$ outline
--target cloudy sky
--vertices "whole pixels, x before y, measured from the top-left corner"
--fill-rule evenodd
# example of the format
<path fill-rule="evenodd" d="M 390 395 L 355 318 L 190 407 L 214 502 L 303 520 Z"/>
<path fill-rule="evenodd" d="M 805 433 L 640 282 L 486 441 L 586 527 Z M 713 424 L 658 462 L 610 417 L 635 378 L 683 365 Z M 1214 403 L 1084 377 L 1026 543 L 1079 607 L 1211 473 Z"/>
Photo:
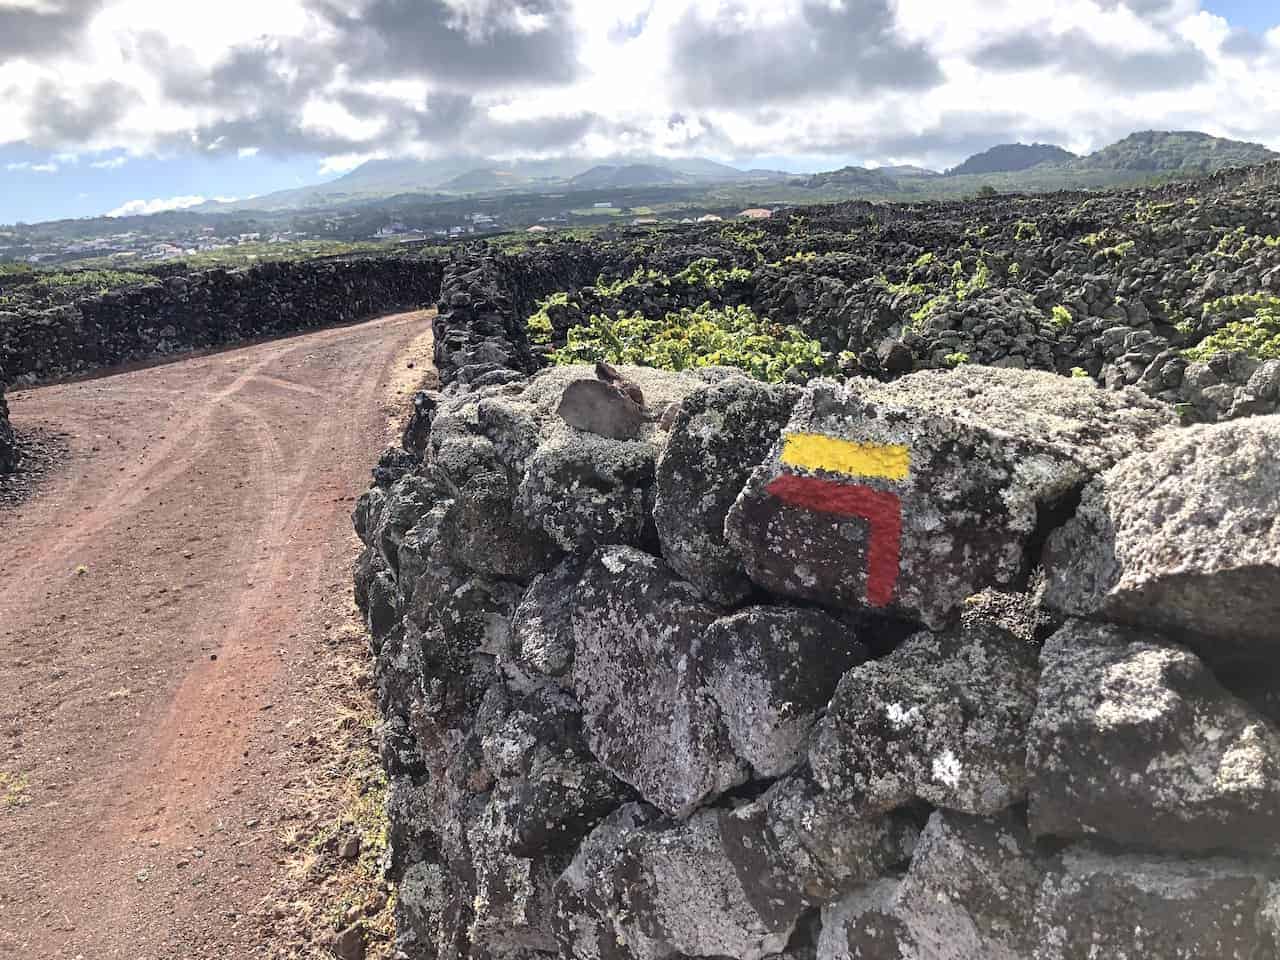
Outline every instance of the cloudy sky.
<path fill-rule="evenodd" d="M 245 197 L 338 176 L 369 157 L 466 153 L 501 157 L 638 152 L 705 156 L 744 164 L 813 171 L 847 163 L 950 165 L 996 142 L 1041 140 L 1086 152 L 1136 129 L 1194 129 L 1280 146 L 1280 2 L 1265 0 L 295 0 L 0 0 L 0 222 L 164 209 L 221 197 Z"/>

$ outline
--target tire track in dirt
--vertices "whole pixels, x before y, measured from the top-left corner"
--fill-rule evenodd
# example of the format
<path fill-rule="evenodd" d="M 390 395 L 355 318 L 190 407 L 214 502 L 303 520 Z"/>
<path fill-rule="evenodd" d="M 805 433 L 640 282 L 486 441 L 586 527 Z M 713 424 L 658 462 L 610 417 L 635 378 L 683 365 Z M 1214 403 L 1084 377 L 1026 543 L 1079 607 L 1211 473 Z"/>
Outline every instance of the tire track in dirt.
<path fill-rule="evenodd" d="M 147 960 L 268 956 L 272 948 L 258 909 L 272 888 L 279 796 L 308 777 L 292 748 L 313 730 L 325 708 L 307 695 L 316 688 L 314 649 L 329 629 L 324 610 L 349 591 L 350 509 L 388 435 L 389 412 L 404 409 L 409 379 L 418 379 L 429 338 L 428 313 L 401 315 L 97 379 L 13 393 L 11 406 L 20 426 L 53 426 L 72 433 L 72 461 L 31 502 L 0 514 L 0 778 L 0 893 L 0 955 Z"/>

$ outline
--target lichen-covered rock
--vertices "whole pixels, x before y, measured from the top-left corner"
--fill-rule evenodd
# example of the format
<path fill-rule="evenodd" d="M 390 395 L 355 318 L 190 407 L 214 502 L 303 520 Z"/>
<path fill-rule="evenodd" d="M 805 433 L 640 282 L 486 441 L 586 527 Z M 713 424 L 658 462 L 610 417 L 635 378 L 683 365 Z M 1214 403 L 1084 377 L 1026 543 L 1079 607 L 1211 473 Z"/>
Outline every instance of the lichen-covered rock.
<path fill-rule="evenodd" d="M 448 531 L 443 538 L 452 561 L 488 575 L 526 580 L 552 566 L 557 552 L 543 531 L 512 508 L 523 455 L 537 446 L 537 428 L 529 419 L 501 418 L 503 388 L 497 387 L 445 403 L 437 412 L 428 444 L 427 461 L 454 503 L 448 518 Z"/>
<path fill-rule="evenodd" d="M 523 515 L 534 519 L 560 550 L 586 556 L 605 543 L 643 546 L 654 538 L 646 498 L 647 489 L 652 485 L 656 454 L 654 447 L 648 442 L 616 440 L 578 431 L 564 431 L 538 447 L 537 451 L 530 457 L 518 493 L 518 503 Z"/>
<path fill-rule="evenodd" d="M 512 641 L 513 667 L 521 673 L 512 682 L 529 683 L 526 672 L 554 679 L 570 686 L 574 654 L 573 614 L 575 593 L 585 565 L 585 560 L 571 557 L 547 573 L 536 578 L 521 600 L 514 614 L 512 624 Z"/>
<path fill-rule="evenodd" d="M 1163 960 L 1254 960 L 1274 956 L 1275 946 L 1261 929 L 1260 916 L 1267 890 L 1266 879 L 1248 866 L 1224 860 L 1193 861 L 1104 855 L 1083 851 L 1067 851 L 1061 871 L 1050 873 L 1040 889 L 1035 914 L 1037 945 L 1035 960 L 1094 960 L 1098 958 L 1159 958 Z"/>
<path fill-rule="evenodd" d="M 660 560 L 630 547 L 606 547 L 597 552 L 588 564 L 576 592 L 573 619 L 575 646 L 574 689 L 583 709 L 588 744 L 601 763 L 653 805 L 674 816 L 684 816 L 702 802 L 746 780 L 746 769 L 733 751 L 717 705 L 707 692 L 702 668 L 694 654 L 697 640 L 723 612 L 701 600 L 692 586 L 675 578 Z"/>
<path fill-rule="evenodd" d="M 796 407 L 773 456 L 755 471 L 726 519 L 726 540 L 743 556 L 751 580 L 774 593 L 857 609 L 874 609 L 941 628 L 956 614 L 965 598 L 987 587 L 1019 587 L 1031 565 L 1028 555 L 1043 518 L 1065 503 L 1095 474 L 1126 453 L 1149 446 L 1151 434 L 1170 423 L 1169 410 L 1135 391 L 1108 393 L 1072 380 L 1038 372 L 966 367 L 951 373 L 921 372 L 884 386 L 857 380 L 843 386 L 823 380 L 811 385 Z"/>
<path fill-rule="evenodd" d="M 387 489 L 384 501 L 370 533 L 373 542 L 393 571 L 398 571 L 400 548 L 405 536 L 435 505 L 441 498 L 441 490 L 432 480 L 418 473 L 409 473 L 397 480 Z M 363 508 L 358 503 L 356 519 L 358 525 L 363 518 L 361 514 L 368 513 L 369 521 L 373 521 L 372 511 L 378 502 L 374 499 Z"/>
<path fill-rule="evenodd" d="M 1007 815 L 991 820 L 935 811 L 918 840 L 907 874 L 900 879 L 887 877 L 824 908 L 818 957 L 829 960 L 1032 960 L 1035 951 L 1034 908 L 1045 871 L 1019 818 Z"/>
<path fill-rule="evenodd" d="M 661 960 L 683 956 L 729 957 L 756 960 L 782 952 L 806 909 L 805 899 L 798 889 L 780 890 L 769 884 L 769 874 L 760 870 L 760 851 L 751 834 L 736 828 L 732 814 L 717 810 L 700 811 L 683 823 L 656 818 L 633 806 L 613 815 L 587 839 L 557 886 L 557 930 L 564 955 L 575 958 L 630 957 L 639 960 Z"/>
<path fill-rule="evenodd" d="M 421 708 L 421 681 L 423 669 L 422 655 L 417 632 L 401 624 L 389 632 L 375 658 L 373 676 L 379 711 L 383 718 L 380 741 L 380 754 L 390 777 L 419 776 L 426 770 L 410 720 Z"/>
<path fill-rule="evenodd" d="M 1031 956 L 1034 948 L 1033 911 L 1044 870 L 1020 816 L 1006 813 L 990 820 L 939 811 L 932 814 L 915 848 L 910 867 L 897 891 L 896 906 L 920 947 L 921 955 L 942 960 L 1022 960 Z"/>
<path fill-rule="evenodd" d="M 446 525 L 457 503 L 451 499 L 440 499 L 419 518 L 418 522 L 400 537 L 396 569 L 397 584 L 402 605 L 406 610 L 412 602 L 420 583 L 425 583 L 429 590 L 437 580 L 432 574 L 433 568 L 453 566 L 447 545 Z"/>
<path fill-rule="evenodd" d="M 817 960 L 922 960 L 919 946 L 905 922 L 896 909 L 896 900 L 899 884 L 896 877 L 885 877 L 858 889 L 844 897 L 823 907 L 821 915 L 821 931 L 817 946 Z"/>
<path fill-rule="evenodd" d="M 398 447 L 389 447 L 384 452 L 371 472 L 374 483 L 379 486 L 390 487 L 406 476 L 417 470 L 421 465 L 421 456 Z"/>
<path fill-rule="evenodd" d="M 497 683 L 486 693 L 471 734 L 478 746 L 478 774 L 472 774 L 455 815 L 466 821 L 465 855 L 469 864 L 463 874 L 475 877 L 468 937 L 492 949 L 515 947 L 547 951 L 556 948 L 552 930 L 553 886 L 579 843 L 598 819 L 628 799 L 628 792 L 594 760 L 583 744 L 579 712 L 572 698 L 549 686 L 527 695 L 511 694 Z"/>
<path fill-rule="evenodd" d="M 1121 627 L 1072 621 L 1044 645 L 1038 700 L 1028 739 L 1027 761 L 1031 778 L 1030 826 L 1038 836 L 1071 839 L 1102 839 L 1127 846 L 1179 852 L 1203 852 L 1226 848 L 1255 854 L 1280 849 L 1280 733 L 1260 714 L 1222 688 L 1198 658 L 1185 648 Z"/>
<path fill-rule="evenodd" d="M 584 378 L 572 382 L 565 388 L 557 412 L 561 419 L 578 430 L 617 440 L 637 439 L 645 420 L 643 408 L 615 386 L 598 379 Z"/>
<path fill-rule="evenodd" d="M 669 956 L 637 930 L 630 930 L 625 937 L 616 924 L 627 919 L 618 913 L 615 898 L 626 895 L 627 888 L 616 889 L 614 873 L 630 842 L 647 826 L 662 817 L 660 812 L 646 804 L 628 803 L 609 814 L 584 840 L 554 887 L 555 904 L 553 926 L 561 956 L 581 960 L 625 960 L 652 955 Z"/>
<path fill-rule="evenodd" d="M 741 559 L 724 538 L 724 518 L 752 472 L 768 454 L 800 393 L 796 387 L 771 386 L 738 375 L 692 393 L 677 409 L 670 436 L 658 462 L 654 516 L 664 558 L 681 575 L 716 603 L 733 604 L 743 600 L 752 590 Z"/>
<path fill-rule="evenodd" d="M 441 949 L 442 941 L 440 934 L 448 891 L 444 867 L 438 863 L 420 860 L 407 868 L 398 885 L 395 911 L 396 915 L 397 942 L 401 950 L 424 960 L 442 960 L 449 955 L 448 945 Z"/>
<path fill-rule="evenodd" d="M 786 607 L 752 607 L 713 623 L 697 644 L 694 658 L 702 663 L 706 687 L 717 704 L 734 752 L 751 766 L 757 779 L 778 777 L 805 758 L 809 734 L 844 672 L 868 659 L 866 647 L 858 641 L 853 628 L 817 611 Z"/>
<path fill-rule="evenodd" d="M 651 828 L 642 835 L 632 852 L 638 867 L 627 879 L 629 900 L 639 928 L 651 938 L 668 945 L 677 953 L 693 956 L 729 956 L 746 960 L 756 960 L 784 949 L 805 907 L 797 891 L 789 894 L 757 885 L 758 876 L 739 863 L 746 853 L 733 835 L 726 837 L 721 831 L 722 814 L 716 810 L 698 813 L 687 822 L 665 830 Z"/>
<path fill-rule="evenodd" d="M 655 460 L 666 435 L 654 423 L 645 422 L 636 440 L 616 440 L 577 430 L 556 415 L 566 387 L 591 372 L 589 367 L 551 367 L 524 381 L 479 388 L 446 402 L 436 411 L 427 448 L 427 462 L 456 503 L 448 539 L 453 560 L 483 574 L 526 582 L 555 565 L 564 551 L 586 556 L 598 545 L 620 543 L 647 545 L 656 541 L 649 510 Z M 675 403 L 700 386 L 725 374 L 711 369 L 691 376 L 627 366 L 625 370 L 657 404 Z"/>
<path fill-rule="evenodd" d="M 352 514 L 353 527 L 357 535 L 366 546 L 374 546 L 374 532 L 380 524 L 382 512 L 385 506 L 387 494 L 384 488 L 377 486 L 372 486 L 357 498 L 355 507 Z"/>
<path fill-rule="evenodd" d="M 15 436 L 10 422 L 8 405 L 4 393 L 4 374 L 0 369 L 0 474 L 11 472 L 16 468 L 18 460 Z"/>
<path fill-rule="evenodd" d="M 1035 703 L 1036 650 L 996 624 L 969 618 L 956 630 L 947 634 L 920 633 L 908 639 L 887 657 L 853 668 L 842 678 L 810 749 L 810 760 L 817 783 L 860 811 L 885 811 L 919 798 L 939 807 L 975 814 L 992 814 L 1021 801 L 1026 793 L 1025 736 Z"/>
<path fill-rule="evenodd" d="M 1071 614 L 1123 622 L 1170 633 L 1194 648 L 1229 683 L 1269 682 L 1280 675 L 1280 446 L 1280 416 L 1271 416 L 1196 428 L 1179 432 L 1152 451 L 1123 461 L 1087 488 L 1075 518 L 1051 537 L 1045 554 L 1049 580 L 1045 601 Z"/>
<path fill-rule="evenodd" d="M 758 799 L 724 814 L 720 830 L 726 838 L 732 837 L 745 871 L 751 875 L 753 885 L 767 896 L 786 900 L 798 892 L 810 906 L 818 906 L 853 885 L 870 882 L 910 857 L 920 829 L 911 813 L 861 816 L 835 795 L 823 793 L 803 769 L 776 782 Z"/>

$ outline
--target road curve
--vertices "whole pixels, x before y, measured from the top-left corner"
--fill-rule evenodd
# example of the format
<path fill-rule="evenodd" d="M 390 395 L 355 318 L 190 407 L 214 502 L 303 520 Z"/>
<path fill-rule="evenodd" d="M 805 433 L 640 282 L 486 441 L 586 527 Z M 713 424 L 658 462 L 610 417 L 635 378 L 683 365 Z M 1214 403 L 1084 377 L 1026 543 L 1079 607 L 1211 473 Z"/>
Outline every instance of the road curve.
<path fill-rule="evenodd" d="M 321 714 L 307 696 L 319 662 L 314 649 L 349 589 L 350 509 L 429 359 L 430 313 L 403 314 L 90 380 L 11 393 L 15 427 L 45 426 L 72 434 L 71 461 L 26 504 L 0 512 L 0 956 L 146 960 L 269 956 L 260 927 L 246 919 L 260 909 L 275 870 L 273 811 L 281 791 L 302 775 L 288 747 Z"/>

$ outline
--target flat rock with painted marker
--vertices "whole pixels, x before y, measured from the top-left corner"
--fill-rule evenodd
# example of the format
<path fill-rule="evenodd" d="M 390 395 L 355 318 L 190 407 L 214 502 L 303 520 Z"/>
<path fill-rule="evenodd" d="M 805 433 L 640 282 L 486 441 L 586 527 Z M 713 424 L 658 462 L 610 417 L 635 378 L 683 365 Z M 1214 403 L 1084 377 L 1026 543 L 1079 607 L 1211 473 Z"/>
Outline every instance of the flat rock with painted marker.
<path fill-rule="evenodd" d="M 941 629 L 955 616 L 965 599 L 988 587 L 1017 588 L 1025 580 L 1043 525 L 1069 504 L 1086 482 L 1127 454 L 1148 449 L 1174 420 L 1168 408 L 1131 390 L 1107 392 L 1085 383 L 1040 372 L 968 367 L 951 372 L 925 371 L 892 383 L 817 381 L 801 399 L 771 456 L 757 468 L 725 520 L 726 540 L 743 558 L 748 576 L 765 590 L 853 609 L 872 609 Z"/>

